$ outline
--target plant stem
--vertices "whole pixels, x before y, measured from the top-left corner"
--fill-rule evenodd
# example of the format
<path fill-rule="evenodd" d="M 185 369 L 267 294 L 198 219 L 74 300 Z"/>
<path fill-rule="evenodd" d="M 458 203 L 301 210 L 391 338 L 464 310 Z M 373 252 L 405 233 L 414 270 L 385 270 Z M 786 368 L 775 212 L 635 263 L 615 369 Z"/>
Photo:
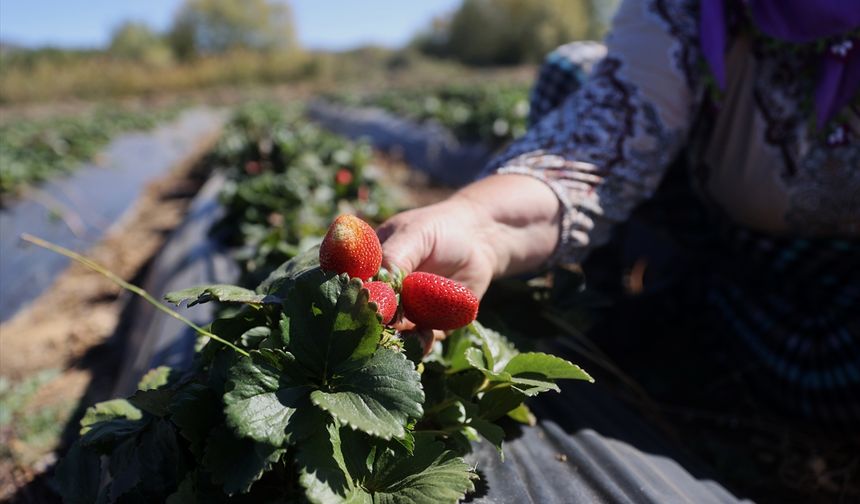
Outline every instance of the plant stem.
<path fill-rule="evenodd" d="M 143 289 L 126 281 L 99 264 L 71 250 L 26 233 L 21 235 L 22 240 L 54 252 L 69 258 L 102 275 L 119 286 L 139 296 L 159 310 L 176 319 L 195 330 L 200 335 L 216 341 L 225 345 L 245 356 L 249 356 L 249 353 L 216 335 L 200 327 L 185 317 L 169 308 L 160 302 Z"/>

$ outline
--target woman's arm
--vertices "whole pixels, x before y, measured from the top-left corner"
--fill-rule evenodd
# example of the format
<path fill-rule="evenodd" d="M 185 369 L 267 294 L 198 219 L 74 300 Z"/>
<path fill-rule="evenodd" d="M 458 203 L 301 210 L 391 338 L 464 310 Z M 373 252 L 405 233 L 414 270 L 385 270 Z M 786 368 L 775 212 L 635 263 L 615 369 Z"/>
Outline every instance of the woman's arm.
<path fill-rule="evenodd" d="M 581 261 L 588 252 L 606 241 L 613 224 L 626 220 L 635 206 L 653 194 L 669 164 L 674 160 L 686 138 L 698 93 L 693 72 L 696 55 L 696 13 L 685 0 L 625 0 L 614 20 L 612 34 L 607 38 L 608 54 L 581 87 L 545 116 L 489 167 L 488 176 L 441 203 L 396 216 L 380 229 L 386 260 L 406 271 L 425 270 L 459 279 L 481 295 L 493 277 L 523 272 L 546 265 Z M 683 30 L 692 25 L 690 34 Z"/>

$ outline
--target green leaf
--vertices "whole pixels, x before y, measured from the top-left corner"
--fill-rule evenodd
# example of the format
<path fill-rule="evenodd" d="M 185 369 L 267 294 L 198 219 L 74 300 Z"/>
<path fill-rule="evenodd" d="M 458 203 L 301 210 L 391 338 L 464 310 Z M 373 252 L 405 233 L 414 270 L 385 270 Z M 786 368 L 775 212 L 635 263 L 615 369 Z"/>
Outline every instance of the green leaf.
<path fill-rule="evenodd" d="M 260 284 L 256 292 L 268 295 L 275 295 L 282 298 L 286 298 L 293 287 L 296 279 L 311 270 L 319 268 L 319 247 L 316 246 L 305 251 L 283 264 L 270 274 L 268 278 Z"/>
<path fill-rule="evenodd" d="M 160 389 L 156 390 L 138 391 L 127 400 L 136 407 L 148 413 L 158 417 L 164 417 L 168 412 L 168 408 L 174 391 L 167 389 Z"/>
<path fill-rule="evenodd" d="M 532 426 L 536 424 L 536 418 L 534 415 L 524 402 L 517 407 L 507 413 L 507 416 L 515 421 L 523 424 Z"/>
<path fill-rule="evenodd" d="M 71 504 L 89 504 L 97 501 L 101 476 L 100 455 L 95 452 L 84 447 L 81 442 L 75 442 L 60 462 L 56 468 L 54 480 L 63 496 L 64 502 Z"/>
<path fill-rule="evenodd" d="M 443 345 L 444 350 L 440 358 L 442 362 L 448 365 L 450 374 L 474 367 L 467 357 L 474 350 L 480 351 L 482 355 L 482 367 L 490 371 L 500 370 L 510 359 L 518 353 L 511 343 L 495 331 L 486 328 L 476 321 L 469 325 L 455 331 L 447 337 Z"/>
<path fill-rule="evenodd" d="M 487 362 L 487 368 L 493 371 L 497 371 L 505 367 L 506 363 L 516 356 L 519 353 L 511 343 L 509 342 L 499 333 L 483 326 L 475 320 L 471 325 L 472 330 L 480 337 L 481 348 Z"/>
<path fill-rule="evenodd" d="M 311 389 L 307 384 L 295 380 L 295 376 L 287 371 L 287 367 L 295 367 L 295 359 L 292 355 L 280 350 L 252 351 L 250 358 L 241 359 L 228 372 L 227 392 L 224 397 L 226 423 L 241 437 L 248 437 L 262 443 L 277 447 L 290 440 L 291 435 L 290 422 L 298 408 L 302 406 L 309 406 L 307 395 Z"/>
<path fill-rule="evenodd" d="M 428 436 L 417 436 L 414 454 L 411 458 L 387 449 L 374 462 L 373 473 L 362 485 L 363 490 L 372 496 L 374 504 L 423 504 L 456 503 L 469 492 L 474 491 L 473 480 L 476 476 L 463 459 L 444 449 L 444 444 L 434 441 Z"/>
<path fill-rule="evenodd" d="M 296 462 L 299 468 L 299 481 L 305 490 L 308 500 L 315 504 L 342 503 L 355 489 L 355 484 L 348 472 L 343 456 L 341 445 L 340 429 L 332 422 L 328 422 L 325 428 L 319 429 L 317 433 L 300 446 L 296 454 Z"/>
<path fill-rule="evenodd" d="M 204 348 L 204 352 L 208 350 L 212 352 L 208 366 L 206 384 L 215 391 L 219 392 L 223 395 L 226 387 L 230 371 L 243 356 L 221 345 L 208 345 Z"/>
<path fill-rule="evenodd" d="M 463 399 L 468 400 L 474 397 L 484 382 L 485 378 L 482 372 L 476 369 L 468 369 L 449 376 L 447 382 L 448 389 L 453 393 Z"/>
<path fill-rule="evenodd" d="M 316 503 L 344 502 L 367 504 L 423 504 L 454 503 L 474 489 L 473 480 L 476 476 L 462 459 L 445 450 L 442 444 L 433 440 L 432 436 L 416 435 L 413 455 L 406 454 L 401 445 L 386 443 L 380 440 L 368 443 L 368 438 L 354 431 L 329 425 L 327 430 L 315 436 L 314 444 L 302 449 L 305 453 L 296 457 L 301 467 L 300 481 L 307 490 L 309 501 Z"/>
<path fill-rule="evenodd" d="M 448 366 L 448 372 L 453 373 L 468 369 L 471 367 L 465 356 L 466 351 L 474 347 L 473 334 L 470 330 L 470 325 L 452 332 L 444 341 L 443 345 L 442 362 Z"/>
<path fill-rule="evenodd" d="M 249 289 L 231 285 L 219 284 L 193 287 L 168 293 L 164 297 L 165 300 L 177 306 L 181 305 L 183 302 L 187 302 L 188 307 L 212 301 L 216 301 L 228 303 L 258 304 L 277 304 L 281 303 L 281 299 L 276 296 L 269 296 L 257 293 Z"/>
<path fill-rule="evenodd" d="M 520 406 L 525 400 L 527 396 L 520 391 L 510 386 L 502 386 L 490 390 L 484 393 L 478 403 L 479 407 L 479 415 L 483 418 L 490 421 L 494 421 Z"/>
<path fill-rule="evenodd" d="M 501 382 L 506 383 L 511 381 L 512 377 L 507 372 L 495 372 L 490 369 L 486 359 L 486 353 L 483 351 L 476 348 L 470 348 L 465 353 L 466 361 L 474 368 L 482 372 L 487 379 L 494 382 Z"/>
<path fill-rule="evenodd" d="M 495 446 L 501 459 L 504 460 L 504 455 L 502 449 L 502 445 L 505 435 L 504 431 L 502 428 L 495 424 L 479 417 L 474 417 L 469 421 L 469 425 L 488 441 Z"/>
<path fill-rule="evenodd" d="M 324 383 L 330 378 L 333 369 L 348 359 L 359 360 L 370 356 L 378 345 L 383 328 L 376 311 L 368 305 L 368 294 L 358 279 L 350 280 L 347 275 L 330 276 L 318 269 L 307 272 L 298 279 L 285 304 L 284 313 L 288 317 L 290 350 L 302 366 L 308 369 L 318 382 Z"/>
<path fill-rule="evenodd" d="M 448 379 L 444 365 L 439 362 L 428 362 L 424 364 L 424 368 L 421 372 L 422 389 L 424 390 L 425 398 L 424 406 L 425 412 L 437 404 L 447 400 L 449 393 L 446 383 Z M 483 376 L 480 372 L 476 371 L 482 379 L 483 381 Z"/>
<path fill-rule="evenodd" d="M 577 366 L 561 358 L 538 352 L 519 354 L 513 357 L 501 372 L 494 372 L 488 369 L 484 360 L 486 355 L 474 349 L 469 349 L 466 353 L 467 361 L 477 369 L 481 370 L 490 381 L 498 383 L 510 383 L 514 389 L 527 396 L 534 396 L 543 392 L 560 390 L 553 380 L 569 378 L 593 381 L 588 375 Z"/>
<path fill-rule="evenodd" d="M 155 420 L 141 433 L 139 442 L 135 450 L 134 456 L 139 460 L 141 485 L 146 492 L 164 496 L 169 494 L 171 490 L 176 487 L 180 480 L 182 467 L 180 460 L 182 453 L 179 446 L 176 430 L 172 424 L 165 420 Z"/>
<path fill-rule="evenodd" d="M 108 491 L 108 496 L 113 503 L 120 497 L 129 492 L 141 482 L 141 468 L 140 459 L 137 455 L 137 450 L 140 439 L 136 436 L 127 439 L 117 446 L 110 454 L 108 466 L 111 479 Z"/>
<path fill-rule="evenodd" d="M 424 353 L 423 345 L 417 336 L 411 333 L 406 333 L 406 335 L 400 334 L 403 342 L 403 351 L 409 360 L 413 362 L 416 366 L 423 361 Z"/>
<path fill-rule="evenodd" d="M 111 479 L 108 495 L 112 502 L 128 494 L 134 495 L 142 492 L 151 495 L 168 495 L 178 482 L 181 468 L 179 462 L 181 454 L 173 424 L 164 420 L 154 420 L 136 435 L 125 440 L 111 452 L 108 466 Z"/>
<path fill-rule="evenodd" d="M 487 371 L 491 375 L 495 375 L 488 368 L 488 364 L 485 358 L 485 354 L 480 350 L 476 348 L 469 348 L 464 352 L 465 361 L 471 366 L 479 370 L 483 371 Z"/>
<path fill-rule="evenodd" d="M 125 399 L 114 399 L 107 401 L 101 402 L 87 409 L 80 423 L 82 428 L 80 432 L 81 435 L 85 434 L 91 429 L 94 424 L 117 419 L 138 420 L 142 418 L 142 413 Z"/>
<path fill-rule="evenodd" d="M 495 357 L 487 337 L 482 333 L 480 324 L 473 324 L 473 330 L 475 330 L 481 339 L 481 350 L 487 369 L 491 371 L 495 370 Z M 467 360 L 471 361 L 467 355 Z"/>
<path fill-rule="evenodd" d="M 230 495 L 247 492 L 253 483 L 257 480 L 285 453 L 284 449 L 257 442 L 250 439 L 239 439 L 227 426 L 221 425 L 213 430 L 207 441 L 206 451 L 202 461 L 203 465 L 212 475 L 213 481 L 222 485 L 224 492 Z"/>
<path fill-rule="evenodd" d="M 267 321 L 264 310 L 255 309 L 249 306 L 245 306 L 236 314 L 232 316 L 217 319 L 210 324 L 209 331 L 230 342 L 239 342 L 244 334 L 252 328 L 266 325 Z"/>
<path fill-rule="evenodd" d="M 169 407 L 171 419 L 178 427 L 181 435 L 189 441 L 191 452 L 198 456 L 202 455 L 206 440 L 211 430 L 222 420 L 222 407 L 218 396 L 212 389 L 200 384 L 193 383 L 178 391 Z"/>
<path fill-rule="evenodd" d="M 160 366 L 150 370 L 143 376 L 138 384 L 138 390 L 143 391 L 157 389 L 168 384 L 171 378 L 172 370 L 169 366 Z"/>
<path fill-rule="evenodd" d="M 532 379 L 519 377 L 515 377 L 510 380 L 513 388 L 521 392 L 527 396 L 532 397 L 544 392 L 551 391 L 559 392 L 561 390 L 554 382 L 543 379 Z"/>
<path fill-rule="evenodd" d="M 311 401 L 328 412 L 340 422 L 377 437 L 386 439 L 404 437 L 406 432 L 404 427 L 411 418 L 420 418 L 423 413 L 421 405 L 424 399 L 420 378 L 413 365 L 402 353 L 388 349 L 381 348 L 371 356 L 360 361 L 349 361 L 334 371 L 337 378 L 324 390 L 316 390 L 311 393 Z"/>
<path fill-rule="evenodd" d="M 283 313 L 281 313 L 279 324 L 279 328 L 280 328 L 278 341 L 284 348 L 288 347 L 290 343 L 289 324 L 289 318 Z"/>
<path fill-rule="evenodd" d="M 157 388 L 149 388 L 145 390 L 137 390 L 127 401 L 139 409 L 156 416 L 161 417 L 167 415 L 169 406 L 175 391 L 173 388 L 167 385 L 165 380 L 165 384 L 161 385 Z M 154 380 L 147 384 L 150 387 L 158 380 Z"/>
<path fill-rule="evenodd" d="M 594 379 L 578 366 L 566 360 L 556 356 L 538 352 L 531 352 L 517 355 L 511 359 L 505 367 L 504 371 L 515 377 L 518 376 L 539 376 L 548 379 L 572 379 L 585 380 L 594 383 Z"/>
<path fill-rule="evenodd" d="M 189 472 L 179 485 L 176 491 L 168 496 L 166 500 L 166 504 L 197 504 L 198 502 L 194 487 L 195 473 L 193 472 Z"/>
<path fill-rule="evenodd" d="M 239 339 L 240 343 L 245 347 L 254 349 L 259 347 L 263 341 L 270 337 L 272 330 L 266 326 L 256 326 L 249 329 L 242 334 Z"/>
<path fill-rule="evenodd" d="M 88 408 L 81 422 L 81 443 L 87 447 L 94 447 L 100 450 L 108 449 L 127 437 L 134 435 L 148 424 L 148 420 L 143 418 L 143 413 L 124 399 L 116 399 L 96 404 Z"/>
<path fill-rule="evenodd" d="M 415 441 L 415 437 L 413 431 L 414 425 L 408 425 L 403 438 L 393 438 L 397 443 L 405 449 L 405 450 L 410 456 L 414 454 Z"/>
<path fill-rule="evenodd" d="M 457 401 L 438 411 L 434 419 L 443 426 L 454 426 L 462 424 L 467 421 L 467 414 L 465 404 L 461 401 Z"/>

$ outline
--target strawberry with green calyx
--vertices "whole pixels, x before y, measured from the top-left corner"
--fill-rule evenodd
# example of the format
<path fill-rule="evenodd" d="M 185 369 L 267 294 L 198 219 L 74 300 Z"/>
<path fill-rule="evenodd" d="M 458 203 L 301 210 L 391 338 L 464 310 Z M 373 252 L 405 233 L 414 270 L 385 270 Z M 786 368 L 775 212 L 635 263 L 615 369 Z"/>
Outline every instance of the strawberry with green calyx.
<path fill-rule="evenodd" d="M 391 265 L 389 268 L 381 267 L 375 278 L 376 280 L 388 283 L 396 292 L 400 292 L 403 280 L 406 275 L 395 266 Z"/>
<path fill-rule="evenodd" d="M 370 302 L 375 303 L 378 311 L 382 318 L 383 324 L 389 324 L 393 319 L 397 310 L 398 305 L 396 293 L 392 287 L 388 283 L 380 281 L 372 281 L 364 284 L 364 288 L 369 291 L 369 298 Z"/>
<path fill-rule="evenodd" d="M 423 329 L 454 330 L 469 324 L 476 318 L 479 302 L 477 298 L 468 288 L 453 280 L 434 274 L 423 272 L 413 272 L 404 278 L 401 291 L 401 299 L 405 316 L 419 327 Z"/>
<path fill-rule="evenodd" d="M 382 250 L 378 237 L 370 225 L 353 215 L 340 215 L 330 226 L 320 246 L 319 253 L 320 265 L 323 270 L 340 273 L 365 280 L 372 278 L 379 270 L 382 260 Z"/>

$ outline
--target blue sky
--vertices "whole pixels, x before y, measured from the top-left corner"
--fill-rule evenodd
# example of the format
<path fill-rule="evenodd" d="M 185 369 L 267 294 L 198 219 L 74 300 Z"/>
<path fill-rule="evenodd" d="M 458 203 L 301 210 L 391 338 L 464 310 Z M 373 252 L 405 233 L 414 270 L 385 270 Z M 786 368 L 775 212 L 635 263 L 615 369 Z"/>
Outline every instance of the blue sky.
<path fill-rule="evenodd" d="M 0 40 L 28 46 L 96 47 L 106 44 L 113 28 L 125 20 L 143 21 L 158 30 L 166 29 L 183 0 L 0 0 Z M 299 41 L 305 47 L 317 49 L 342 49 L 369 43 L 390 46 L 401 46 L 418 30 L 428 25 L 433 17 L 451 11 L 459 4 L 461 0 L 291 0 Z"/>

